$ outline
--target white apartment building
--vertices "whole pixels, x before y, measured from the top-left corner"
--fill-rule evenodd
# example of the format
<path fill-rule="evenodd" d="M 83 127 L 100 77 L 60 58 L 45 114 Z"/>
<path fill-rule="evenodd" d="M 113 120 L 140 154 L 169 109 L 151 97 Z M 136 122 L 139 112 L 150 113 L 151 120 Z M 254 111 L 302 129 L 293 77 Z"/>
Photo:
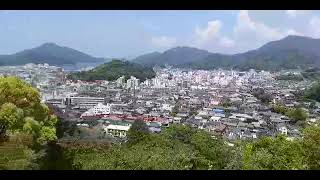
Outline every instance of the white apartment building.
<path fill-rule="evenodd" d="M 104 103 L 104 98 L 98 97 L 68 97 L 66 101 L 68 102 L 66 103 L 70 105 L 79 106 L 80 108 L 84 108 L 88 109 L 93 107 L 99 104 L 100 103 Z"/>
<path fill-rule="evenodd" d="M 106 115 L 111 113 L 111 106 L 110 104 L 104 105 L 101 103 L 99 103 L 99 104 L 90 109 L 82 114 L 81 117 L 82 118 L 84 116 L 89 116 L 102 115 Z"/>
<path fill-rule="evenodd" d="M 127 133 L 131 126 L 130 124 L 130 126 L 124 125 L 115 125 L 111 124 L 107 126 L 104 129 L 106 133 L 110 135 L 115 137 L 119 137 L 121 138 L 126 137 Z"/>
<path fill-rule="evenodd" d="M 140 80 L 132 76 L 131 75 L 130 79 L 127 80 L 127 86 L 128 90 L 130 88 L 138 88 L 139 84 L 140 84 Z"/>

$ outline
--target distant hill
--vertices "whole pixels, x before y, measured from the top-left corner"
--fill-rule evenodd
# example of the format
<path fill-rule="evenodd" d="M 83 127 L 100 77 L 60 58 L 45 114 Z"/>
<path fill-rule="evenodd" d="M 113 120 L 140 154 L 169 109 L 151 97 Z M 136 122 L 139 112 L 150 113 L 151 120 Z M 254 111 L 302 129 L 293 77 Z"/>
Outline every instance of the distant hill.
<path fill-rule="evenodd" d="M 207 51 L 189 47 L 177 47 L 168 50 L 162 53 L 156 52 L 157 53 L 152 53 L 140 56 L 134 59 L 133 62 L 135 62 L 146 65 L 150 66 L 159 65 L 169 64 L 170 65 L 179 65 L 187 63 L 194 62 L 198 60 L 201 60 L 212 54 Z"/>
<path fill-rule="evenodd" d="M 113 81 L 117 79 L 122 76 L 126 76 L 126 79 L 130 78 L 130 76 L 133 76 L 143 81 L 148 78 L 149 79 L 153 78 L 156 75 L 152 68 L 148 67 L 145 67 L 139 64 L 127 61 L 116 60 L 112 60 L 112 61 L 98 66 L 92 70 L 73 73 L 71 73 L 68 77 L 69 79 L 78 80 L 85 80 L 89 81 L 94 80 L 104 80 Z"/>
<path fill-rule="evenodd" d="M 255 50 L 232 55 L 227 55 L 216 53 L 211 53 L 200 49 L 185 47 L 181 48 L 181 47 L 171 49 L 154 56 L 140 56 L 132 61 L 145 65 L 150 66 L 168 64 L 180 67 L 206 69 L 223 68 L 231 68 L 243 70 L 253 69 L 268 70 L 293 69 L 300 68 L 305 69 L 315 67 L 320 67 L 320 39 L 316 39 L 300 36 L 288 36 L 280 40 L 270 42 Z"/>
<path fill-rule="evenodd" d="M 42 63 L 47 63 L 51 65 L 72 64 L 78 63 L 81 62 L 97 62 L 106 60 L 103 58 L 96 58 L 76 50 L 66 47 L 59 46 L 53 43 L 46 43 L 38 47 L 26 50 L 10 55 L 0 55 L 0 65 L 22 65 L 28 63 L 33 63 L 37 64 Z"/>

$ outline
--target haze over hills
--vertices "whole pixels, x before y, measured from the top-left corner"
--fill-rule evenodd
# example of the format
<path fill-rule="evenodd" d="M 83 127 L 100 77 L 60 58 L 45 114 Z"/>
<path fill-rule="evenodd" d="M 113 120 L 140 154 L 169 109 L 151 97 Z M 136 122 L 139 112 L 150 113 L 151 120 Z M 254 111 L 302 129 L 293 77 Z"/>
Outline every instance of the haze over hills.
<path fill-rule="evenodd" d="M 45 43 L 40 46 L 35 48 L 24 50 L 20 52 L 14 54 L 8 55 L 0 55 L 0 65 L 22 65 L 28 63 L 33 63 L 37 64 L 42 63 L 47 63 L 51 65 L 73 64 L 77 63 L 86 62 L 98 62 L 107 60 L 102 58 L 97 58 L 78 51 L 71 48 L 60 46 L 54 43 Z"/>
<path fill-rule="evenodd" d="M 207 69 L 220 68 L 233 68 L 243 70 L 247 70 L 251 68 L 265 70 L 278 70 L 282 69 L 318 67 L 320 66 L 320 39 L 313 39 L 308 37 L 298 36 L 288 36 L 280 40 L 270 42 L 255 50 L 232 55 L 228 55 L 217 53 L 210 53 L 210 52 L 194 48 L 185 47 L 181 47 L 170 49 L 162 53 L 156 53 L 140 56 L 132 61 L 149 66 L 169 64 L 179 67 Z"/>

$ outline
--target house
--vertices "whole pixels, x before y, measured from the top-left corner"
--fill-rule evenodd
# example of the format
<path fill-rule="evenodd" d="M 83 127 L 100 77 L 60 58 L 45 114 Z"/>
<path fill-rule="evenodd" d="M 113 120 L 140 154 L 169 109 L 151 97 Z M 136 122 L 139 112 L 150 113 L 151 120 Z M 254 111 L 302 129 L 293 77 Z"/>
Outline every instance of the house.
<path fill-rule="evenodd" d="M 281 123 L 277 125 L 277 129 L 276 129 L 278 133 L 285 135 L 289 134 L 288 133 L 288 129 L 287 126 L 283 123 Z"/>
<path fill-rule="evenodd" d="M 163 104 L 162 105 L 161 110 L 164 111 L 170 111 L 171 112 L 174 106 L 170 104 L 165 104 L 167 103 Z"/>
<path fill-rule="evenodd" d="M 115 137 L 119 137 L 122 138 L 126 137 L 127 133 L 131 126 L 130 124 L 130 126 L 126 125 L 120 125 L 120 124 L 118 125 L 110 124 L 104 128 L 105 132 L 110 135 Z"/>
<path fill-rule="evenodd" d="M 210 119 L 210 121 L 219 122 L 221 121 L 221 117 L 216 116 L 212 116 Z"/>
<path fill-rule="evenodd" d="M 181 122 L 181 119 L 183 118 L 180 117 L 174 117 L 173 119 L 173 123 L 178 124 L 182 123 Z"/>
<path fill-rule="evenodd" d="M 198 115 L 201 116 L 208 116 L 208 111 L 202 110 L 200 111 L 198 111 Z"/>
<path fill-rule="evenodd" d="M 137 107 L 139 108 L 135 109 L 135 113 L 136 112 L 139 114 L 144 114 L 146 111 L 146 109 L 142 107 Z"/>
<path fill-rule="evenodd" d="M 176 116 L 181 117 L 188 117 L 188 113 L 177 113 Z"/>
<path fill-rule="evenodd" d="M 150 122 L 148 123 L 147 124 L 148 128 L 150 132 L 155 133 L 160 133 L 161 131 L 161 124 L 157 122 Z"/>

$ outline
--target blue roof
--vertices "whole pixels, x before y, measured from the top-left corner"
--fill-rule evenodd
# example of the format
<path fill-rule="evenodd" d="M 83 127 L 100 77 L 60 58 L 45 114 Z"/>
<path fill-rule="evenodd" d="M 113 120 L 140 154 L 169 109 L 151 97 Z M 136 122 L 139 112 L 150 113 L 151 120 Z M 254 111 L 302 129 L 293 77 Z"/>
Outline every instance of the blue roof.
<path fill-rule="evenodd" d="M 211 110 L 218 111 L 225 111 L 222 109 L 214 108 Z"/>

